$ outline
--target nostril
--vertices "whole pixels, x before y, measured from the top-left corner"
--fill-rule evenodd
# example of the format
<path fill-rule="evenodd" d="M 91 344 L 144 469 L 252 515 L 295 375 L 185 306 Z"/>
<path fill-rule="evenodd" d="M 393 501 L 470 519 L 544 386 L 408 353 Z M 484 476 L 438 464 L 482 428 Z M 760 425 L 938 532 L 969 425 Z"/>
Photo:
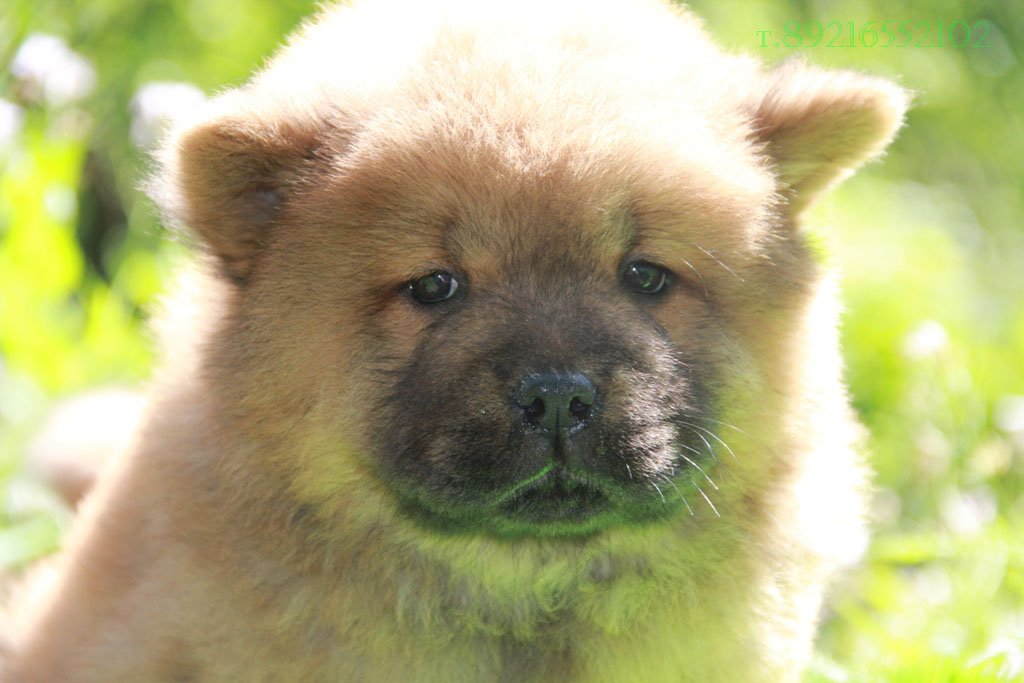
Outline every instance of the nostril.
<path fill-rule="evenodd" d="M 589 411 L 590 406 L 590 402 L 586 402 L 578 396 L 574 396 L 570 402 L 568 408 L 570 413 L 579 420 L 585 419 Z"/>
<path fill-rule="evenodd" d="M 529 405 L 524 407 L 524 412 L 528 420 L 534 422 L 543 416 L 545 409 L 545 405 L 543 399 L 538 396 Z"/>

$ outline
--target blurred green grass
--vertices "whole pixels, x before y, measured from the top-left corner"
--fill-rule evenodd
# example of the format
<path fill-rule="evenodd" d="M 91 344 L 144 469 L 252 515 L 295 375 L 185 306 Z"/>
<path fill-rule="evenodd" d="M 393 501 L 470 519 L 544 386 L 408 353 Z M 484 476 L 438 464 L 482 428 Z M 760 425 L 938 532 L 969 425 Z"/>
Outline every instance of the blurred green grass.
<path fill-rule="evenodd" d="M 820 636 L 816 664 L 807 681 L 999 681 L 1024 679 L 1024 135 L 1024 14 L 1012 3 L 919 0 L 884 4 L 867 0 L 753 2 L 700 0 L 691 4 L 723 44 L 774 61 L 799 54 L 822 65 L 861 69 L 896 78 L 916 92 L 915 106 L 885 161 L 866 168 L 814 210 L 812 223 L 845 275 L 843 341 L 853 402 L 868 427 L 877 491 L 872 507 L 875 535 L 867 557 L 836 590 Z M 140 88 L 154 82 L 191 83 L 208 94 L 240 81 L 314 5 L 308 0 L 173 0 L 134 4 L 123 0 L 8 0 L 0 11 L 0 570 L 13 570 L 55 549 L 70 517 L 52 495 L 20 470 L 18 458 L 54 400 L 97 385 L 143 382 L 153 357 L 144 318 L 183 250 L 156 222 L 152 208 L 137 188 L 147 170 Z M 991 27 L 989 47 L 760 48 L 759 30 L 781 35 L 787 22 L 864 22 L 874 19 L 919 22 L 987 21 Z M 38 33 L 59 36 L 90 65 L 95 78 L 89 92 L 71 93 L 12 68 L 26 39 Z"/>

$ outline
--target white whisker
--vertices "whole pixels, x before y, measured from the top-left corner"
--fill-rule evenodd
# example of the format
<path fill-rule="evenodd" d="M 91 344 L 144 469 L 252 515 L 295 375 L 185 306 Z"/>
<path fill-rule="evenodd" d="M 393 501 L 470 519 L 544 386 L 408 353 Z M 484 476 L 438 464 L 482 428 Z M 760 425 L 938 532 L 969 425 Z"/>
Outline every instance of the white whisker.
<path fill-rule="evenodd" d="M 717 461 L 717 455 L 714 449 L 708 440 L 696 429 L 696 425 L 693 425 L 689 423 L 684 422 L 680 423 L 690 428 L 692 432 L 698 436 L 703 442 L 707 448 L 710 455 Z M 693 450 L 692 448 L 689 450 Z"/>
<path fill-rule="evenodd" d="M 709 505 L 716 515 L 716 516 L 721 517 L 721 516 L 717 509 L 704 492 L 700 487 L 695 485 L 698 491 L 705 500 Z"/>
<path fill-rule="evenodd" d="M 652 481 L 651 484 L 654 487 L 661 497 L 663 504 L 667 504 L 667 502 L 661 490 L 657 485 L 657 484 Z"/>
<path fill-rule="evenodd" d="M 699 471 L 707 480 L 711 484 L 715 490 L 718 490 L 718 486 L 714 482 L 702 468 L 695 462 L 693 460 L 682 454 L 679 456 L 684 459 L 688 463 Z"/>
<path fill-rule="evenodd" d="M 729 445 L 712 431 L 698 425 L 686 422 L 683 422 L 683 424 L 697 430 L 704 432 L 723 445 L 733 458 L 735 461 L 736 457 L 735 454 Z"/>
<path fill-rule="evenodd" d="M 703 289 L 705 297 L 707 297 L 709 293 L 704 279 L 700 273 L 690 262 L 685 259 L 682 259 L 683 263 L 691 269 L 696 274 L 700 281 Z"/>
<path fill-rule="evenodd" d="M 698 419 L 706 421 L 712 422 L 721 426 L 732 429 L 738 432 L 747 436 L 751 436 L 749 433 L 731 424 L 712 418 L 700 416 L 691 416 L 695 419 Z"/>
<path fill-rule="evenodd" d="M 686 444 L 681 443 L 677 445 L 697 455 L 702 455 L 702 452 Z"/>
<path fill-rule="evenodd" d="M 712 259 L 727 271 L 742 282 L 743 278 L 736 273 L 710 251 L 698 244 L 691 242 L 695 246 Z"/>
<path fill-rule="evenodd" d="M 674 482 L 671 478 L 666 477 L 666 479 L 672 486 L 676 491 L 682 501 L 692 517 L 694 514 L 688 503 Z"/>

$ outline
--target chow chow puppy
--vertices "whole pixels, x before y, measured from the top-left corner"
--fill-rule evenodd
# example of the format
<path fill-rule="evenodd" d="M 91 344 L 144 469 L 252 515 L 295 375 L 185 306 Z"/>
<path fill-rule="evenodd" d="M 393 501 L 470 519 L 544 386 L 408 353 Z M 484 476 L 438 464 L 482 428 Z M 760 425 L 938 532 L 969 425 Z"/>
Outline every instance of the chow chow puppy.
<path fill-rule="evenodd" d="M 889 82 L 849 72 L 825 72 L 792 60 L 774 69 L 718 50 L 684 9 L 653 0 L 371 1 L 324 10 L 249 84 L 222 95 L 169 137 L 152 190 L 170 218 L 192 229 L 205 255 L 170 304 L 163 329 L 164 360 L 133 447 L 109 468 L 86 504 L 53 586 L 15 637 L 10 677 L 14 681 L 795 681 L 809 654 L 826 578 L 863 543 L 861 508 L 864 479 L 837 349 L 835 283 L 801 226 L 800 215 L 817 196 L 886 145 L 902 120 L 907 96 Z"/>

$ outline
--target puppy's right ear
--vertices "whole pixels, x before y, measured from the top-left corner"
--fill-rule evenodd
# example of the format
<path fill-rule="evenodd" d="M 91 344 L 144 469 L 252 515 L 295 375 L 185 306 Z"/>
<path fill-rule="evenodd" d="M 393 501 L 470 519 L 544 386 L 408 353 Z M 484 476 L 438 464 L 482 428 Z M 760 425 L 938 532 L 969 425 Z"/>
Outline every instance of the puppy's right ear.
<path fill-rule="evenodd" d="M 265 104 L 254 101 L 243 92 L 236 91 L 217 98 L 207 115 L 177 129 L 163 152 L 163 175 L 155 187 L 158 201 L 172 218 L 189 226 L 218 260 L 225 276 L 241 284 L 246 281 L 258 259 L 265 238 L 288 199 L 304 165 L 308 164 L 318 145 L 319 126 L 314 120 L 267 109 Z"/>
<path fill-rule="evenodd" d="M 847 71 L 824 71 L 795 60 L 790 60 L 765 75 L 763 83 L 750 107 L 756 140 L 761 143 L 774 168 L 791 211 L 795 214 L 807 207 L 815 198 L 850 174 L 863 163 L 881 153 L 901 126 L 910 98 L 909 92 L 885 80 Z"/>

